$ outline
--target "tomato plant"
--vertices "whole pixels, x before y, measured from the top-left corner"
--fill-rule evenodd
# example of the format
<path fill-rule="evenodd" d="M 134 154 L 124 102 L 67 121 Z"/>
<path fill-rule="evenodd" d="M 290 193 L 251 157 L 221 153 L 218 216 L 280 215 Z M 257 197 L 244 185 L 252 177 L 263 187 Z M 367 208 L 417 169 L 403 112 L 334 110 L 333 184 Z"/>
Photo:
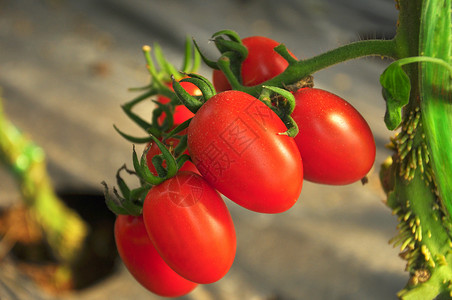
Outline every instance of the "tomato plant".
<path fill-rule="evenodd" d="M 235 254 L 235 233 L 228 211 L 215 189 L 244 208 L 263 213 L 280 213 L 292 207 L 300 195 L 303 178 L 317 183 L 337 185 L 348 184 L 364 178 L 372 167 L 375 157 L 375 142 L 370 128 L 359 112 L 343 99 L 327 91 L 312 88 L 314 73 L 335 64 L 360 57 L 375 55 L 395 59 L 380 77 L 386 108 L 384 119 L 387 129 L 398 131 L 387 146 L 394 152 L 382 165 L 380 179 L 387 198 L 386 203 L 399 218 L 399 234 L 390 241 L 400 247 L 400 256 L 407 261 L 406 269 L 410 276 L 409 284 L 397 295 L 403 299 L 449 299 L 452 295 L 452 263 L 450 230 L 452 217 L 451 177 L 447 175 L 452 163 L 450 135 L 451 66 L 451 0 L 397 0 L 396 6 L 400 12 L 396 36 L 390 40 L 363 40 L 344 45 L 308 59 L 297 60 L 284 45 L 263 37 L 252 37 L 242 40 L 235 31 L 223 30 L 212 34 L 212 40 L 221 54 L 217 60 L 212 60 L 203 55 L 195 41 L 196 51 L 207 66 L 213 69 L 213 84 L 203 77 L 187 70 L 198 64 L 190 62 L 192 47 L 186 47 L 183 75 L 174 76 L 176 72 L 156 48 L 156 58 L 164 71 L 160 74 L 151 62 L 150 47 L 142 47 L 153 83 L 145 87 L 147 91 L 122 107 L 127 115 L 150 135 L 143 138 L 130 137 L 118 131 L 130 141 L 146 143 L 153 139 L 162 153 L 152 156 L 159 174 L 154 177 L 143 155 L 139 161 L 134 149 L 133 157 L 134 171 L 122 168 L 140 178 L 140 188 L 130 190 L 118 175 L 118 185 L 123 195 L 107 201 L 107 205 L 116 213 L 139 215 L 143 212 L 145 225 L 150 238 L 161 256 L 174 271 L 193 282 L 208 283 L 218 280 L 228 271 Z M 173 80 L 174 93 L 195 116 L 173 129 L 171 121 L 155 126 L 160 112 L 173 113 L 169 106 L 159 105 L 150 124 L 130 110 L 138 103 L 155 95 L 165 95 L 178 103 L 164 83 L 169 77 Z M 186 136 L 189 155 L 203 177 L 187 172 L 178 172 L 178 168 L 189 157 L 175 155 L 158 140 L 179 133 Z M 181 84 L 187 81 L 198 86 L 202 95 L 193 98 Z M 182 76 L 189 76 L 179 83 Z M 169 167 L 163 165 L 163 157 Z"/>
<path fill-rule="evenodd" d="M 269 38 L 261 36 L 253 36 L 242 39 L 243 43 L 248 50 L 248 55 L 242 63 L 241 70 L 242 84 L 245 86 L 254 86 L 272 78 L 281 73 L 287 68 L 288 62 L 273 49 L 280 44 L 279 43 Z M 229 82 L 220 70 L 213 70 L 213 83 L 217 92 L 219 92 L 232 89 Z M 296 57 L 292 54 L 294 58 Z"/>
<path fill-rule="evenodd" d="M 369 172 L 375 160 L 376 148 L 372 133 L 366 121 L 355 108 L 343 99 L 327 91 L 315 88 L 303 88 L 294 93 L 296 104 L 292 116 L 299 127 L 299 134 L 294 138 L 303 160 L 304 178 L 312 182 L 337 185 L 348 184 L 361 179 Z"/>
<path fill-rule="evenodd" d="M 234 260 L 236 248 L 236 238 L 234 226 L 228 210 L 224 202 L 217 192 L 200 176 L 192 172 L 184 171 L 152 188 L 147 195 L 143 205 L 143 215 L 146 228 L 150 238 L 160 254 L 170 267 L 183 277 L 198 283 L 212 283 L 223 277 L 229 270 Z"/>
<path fill-rule="evenodd" d="M 178 125 L 189 119 L 195 115 L 183 105 L 176 105 L 174 109 L 173 115 L 173 119 L 174 125 Z M 189 82 L 181 82 L 182 87 L 191 95 L 196 96 L 200 96 L 201 92 L 198 87 L 193 84 Z M 170 98 L 163 96 L 159 96 L 157 99 L 158 102 L 162 104 L 166 104 L 170 102 Z M 166 115 L 167 114 L 163 113 L 159 118 L 159 122 L 163 123 L 163 121 Z M 171 83 L 165 83 L 171 90 L 172 88 Z"/>
<path fill-rule="evenodd" d="M 222 194 L 238 204 L 253 211 L 268 213 L 277 213 L 285 211 L 294 205 L 298 198 L 302 189 L 303 169 L 301 158 L 294 139 L 283 134 L 287 129 L 283 122 L 270 108 L 253 96 L 239 91 L 225 91 L 212 97 L 197 111 L 188 128 L 188 149 L 193 161 L 204 178 Z"/>
<path fill-rule="evenodd" d="M 118 215 L 115 224 L 114 230 L 117 249 L 122 260 L 129 271 L 139 283 L 152 292 L 161 296 L 170 297 L 176 297 L 184 295 L 192 291 L 198 285 L 186 279 L 174 272 L 164 261 L 160 256 L 149 238 L 143 222 L 143 216 Z"/>

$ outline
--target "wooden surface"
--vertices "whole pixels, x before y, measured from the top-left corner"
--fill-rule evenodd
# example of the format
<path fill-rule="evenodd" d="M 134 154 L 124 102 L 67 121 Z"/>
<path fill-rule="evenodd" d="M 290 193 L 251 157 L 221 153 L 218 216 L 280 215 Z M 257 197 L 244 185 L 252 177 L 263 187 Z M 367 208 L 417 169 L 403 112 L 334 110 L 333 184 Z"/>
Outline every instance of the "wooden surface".
<path fill-rule="evenodd" d="M 355 1 L 350 0 L 264 1 L 188 1 L 108 0 L 50 1 L 2 0 L 0 4 L 0 85 L 3 89 L 4 105 L 10 119 L 46 151 L 51 176 L 57 189 L 82 190 L 101 190 L 101 180 L 113 183 L 116 170 L 124 163 L 131 163 L 131 145 L 120 138 L 113 130 L 113 123 L 129 133 L 141 133 L 121 112 L 120 105 L 133 97 L 128 88 L 147 84 L 148 79 L 140 47 L 145 44 L 160 43 L 169 59 L 178 64 L 182 60 L 184 37 L 190 33 L 211 58 L 217 54 L 207 40 L 214 31 L 229 28 L 238 31 L 241 36 L 265 35 L 284 43 L 300 58 L 306 58 L 361 37 L 392 37 L 397 16 L 392 0 Z M 395 294 L 405 283 L 404 263 L 387 241 L 396 233 L 396 220 L 382 202 L 383 196 L 377 177 L 379 165 L 388 153 L 383 147 L 390 135 L 383 125 L 384 105 L 378 84 L 379 75 L 388 63 L 378 58 L 366 58 L 336 66 L 315 75 L 315 86 L 327 89 L 349 100 L 369 121 L 377 143 L 377 160 L 368 185 L 363 186 L 359 183 L 341 187 L 329 187 L 305 182 L 299 202 L 289 211 L 279 215 L 263 215 L 249 212 L 227 200 L 237 230 L 238 244 L 236 262 L 225 278 L 214 284 L 200 287 L 183 299 L 396 299 Z M 139 286 L 121 266 L 119 271 L 94 287 L 60 299 L 158 299 Z M 19 286 L 9 279 L 9 270 L 0 263 L 0 299 L 52 299 L 49 295 L 34 292 L 28 285 Z M 5 206 L 17 203 L 18 195 L 12 180 L 4 170 L 0 170 L 0 203 Z M 150 107 L 142 106 L 140 113 L 149 115 Z M 204 69 L 200 71 L 207 76 L 208 70 Z"/>

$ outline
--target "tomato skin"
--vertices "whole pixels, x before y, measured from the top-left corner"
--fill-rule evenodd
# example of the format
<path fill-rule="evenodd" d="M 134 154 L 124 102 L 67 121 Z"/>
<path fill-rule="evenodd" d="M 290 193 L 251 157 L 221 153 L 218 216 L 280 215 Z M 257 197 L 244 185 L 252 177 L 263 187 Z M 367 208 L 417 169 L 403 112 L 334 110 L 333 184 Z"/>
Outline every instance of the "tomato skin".
<path fill-rule="evenodd" d="M 168 297 L 178 297 L 186 294 L 192 291 L 198 285 L 182 277 L 172 270 L 164 261 L 160 256 L 150 240 L 146 231 L 142 216 L 134 217 L 136 216 L 118 215 L 115 224 L 114 230 L 116 243 L 119 254 L 126 267 L 136 280 L 147 289 L 158 295 Z"/>
<path fill-rule="evenodd" d="M 183 105 L 176 105 L 173 115 L 173 121 L 176 126 L 180 124 L 194 116 L 194 115 L 188 108 Z M 191 95 L 196 96 L 201 96 L 202 94 L 199 88 L 193 84 L 189 82 L 180 82 L 181 86 Z M 157 99 L 158 102 L 165 104 L 169 102 L 170 100 L 168 97 L 160 96 Z M 159 122 L 162 124 L 166 115 L 167 114 L 163 113 L 159 118 Z M 166 83 L 167 86 L 173 91 L 172 83 Z"/>
<path fill-rule="evenodd" d="M 240 91 L 225 91 L 210 98 L 197 112 L 188 129 L 188 149 L 194 163 L 204 178 L 222 194 L 238 204 L 253 211 L 265 213 L 279 213 L 287 210 L 295 204 L 301 192 L 303 179 L 303 168 L 300 154 L 293 138 L 280 134 L 287 130 L 286 126 L 273 111 L 255 97 Z"/>
<path fill-rule="evenodd" d="M 376 149 L 375 142 L 370 127 L 358 111 L 351 105 L 343 99 L 336 95 L 324 90 L 313 88 L 303 88 L 294 93 L 296 106 L 292 116 L 299 127 L 299 132 L 295 139 L 303 160 L 304 176 L 306 180 L 318 183 L 334 185 L 343 185 L 352 183 L 361 179 L 366 176 L 375 161 Z"/>
<path fill-rule="evenodd" d="M 151 188 L 144 202 L 143 209 L 144 222 L 149 236 L 162 257 L 172 269 L 182 276 L 191 281 L 199 283 L 212 283 L 222 278 L 229 270 L 235 257 L 236 249 L 236 236 L 234 226 L 228 210 L 222 198 L 201 176 L 191 172 L 184 171 L 160 184 Z"/>
<path fill-rule="evenodd" d="M 243 44 L 248 48 L 248 57 L 243 61 L 241 70 L 242 82 L 243 86 L 254 86 L 270 79 L 282 73 L 288 67 L 288 62 L 273 49 L 281 43 L 279 43 L 269 38 L 260 36 L 253 36 L 242 39 Z M 231 89 L 231 86 L 221 70 L 213 70 L 213 83 L 217 93 Z M 295 57 L 291 52 L 291 56 Z"/>

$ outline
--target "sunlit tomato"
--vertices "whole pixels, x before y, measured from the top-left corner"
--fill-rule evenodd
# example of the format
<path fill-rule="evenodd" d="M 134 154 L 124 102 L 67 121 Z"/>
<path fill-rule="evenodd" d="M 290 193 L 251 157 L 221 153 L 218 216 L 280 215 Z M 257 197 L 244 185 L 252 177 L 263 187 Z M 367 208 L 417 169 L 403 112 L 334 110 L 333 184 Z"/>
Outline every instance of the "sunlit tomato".
<path fill-rule="evenodd" d="M 144 202 L 143 209 L 144 220 L 149 237 L 166 263 L 177 273 L 191 281 L 199 283 L 212 283 L 222 278 L 229 270 L 234 260 L 236 249 L 236 238 L 234 226 L 228 210 L 223 200 L 215 190 L 200 176 L 191 172 L 184 171 L 160 184 L 151 188 Z"/>
<path fill-rule="evenodd" d="M 116 243 L 119 254 L 122 260 L 129 271 L 139 283 L 152 292 L 161 296 L 172 297 L 177 297 L 187 294 L 195 288 L 197 284 L 182 277 L 172 270 L 164 261 L 160 256 L 150 240 L 146 231 L 142 216 L 137 217 L 122 215 L 118 215 L 115 224 L 114 230 Z"/>
<path fill-rule="evenodd" d="M 194 163 L 205 179 L 222 194 L 243 207 L 257 212 L 268 213 L 279 213 L 285 211 L 294 205 L 298 198 L 302 189 L 303 169 L 300 154 L 293 138 L 281 134 L 287 130 L 286 126 L 272 110 L 253 96 L 239 91 L 225 91 L 210 98 L 197 112 L 188 129 L 188 149 Z"/>
<path fill-rule="evenodd" d="M 348 184 L 359 180 L 366 176 L 374 163 L 376 152 L 375 142 L 370 128 L 366 121 L 355 108 L 343 99 L 329 92 L 314 88 L 304 88 L 294 93 L 296 101 L 296 106 L 292 116 L 299 127 L 299 132 L 295 139 L 303 160 L 304 178 L 310 181 L 324 184 L 339 185 Z"/>
<path fill-rule="evenodd" d="M 281 43 L 279 43 L 266 37 L 258 36 L 253 36 L 242 39 L 243 44 L 248 48 L 248 57 L 243 61 L 241 70 L 242 84 L 246 86 L 254 86 L 270 79 L 282 73 L 288 67 L 288 62 L 275 51 L 273 49 Z M 232 89 L 230 85 L 223 73 L 219 70 L 213 70 L 213 83 L 217 92 L 219 92 Z M 292 54 L 294 58 L 296 57 Z"/>
<path fill-rule="evenodd" d="M 187 108 L 183 105 L 177 105 L 173 114 L 173 119 L 174 125 L 178 125 L 189 119 L 195 115 Z M 201 96 L 202 94 L 199 88 L 193 84 L 189 82 L 180 82 L 181 86 L 191 95 L 196 96 Z M 168 98 L 160 95 L 157 99 L 158 102 L 165 104 L 171 100 Z M 163 113 L 159 118 L 159 122 L 162 124 L 166 115 L 167 114 Z M 171 83 L 166 84 L 172 91 L 173 89 Z"/>
<path fill-rule="evenodd" d="M 153 174 L 157 176 L 157 172 L 152 162 L 152 158 L 156 155 L 161 154 L 161 152 L 156 143 L 151 142 L 148 146 L 146 146 L 150 148 L 146 154 L 146 159 L 148 167 Z M 190 161 L 186 161 L 182 166 L 179 171 L 191 171 L 195 173 L 199 174 L 199 172 L 194 164 Z M 167 146 L 169 146 L 174 148 L 178 145 L 180 140 L 176 138 L 171 138 L 166 141 Z M 164 162 L 162 166 L 166 167 L 166 162 Z M 187 150 L 183 153 L 188 154 L 188 150 Z"/>

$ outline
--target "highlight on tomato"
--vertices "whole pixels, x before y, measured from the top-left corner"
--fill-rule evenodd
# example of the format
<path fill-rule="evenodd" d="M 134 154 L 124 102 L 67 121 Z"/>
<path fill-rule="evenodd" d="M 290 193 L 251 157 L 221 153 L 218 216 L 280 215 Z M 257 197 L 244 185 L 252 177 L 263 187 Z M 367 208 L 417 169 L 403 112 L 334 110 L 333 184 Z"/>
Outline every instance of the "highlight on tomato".
<path fill-rule="evenodd" d="M 248 50 L 248 55 L 242 63 L 241 70 L 242 85 L 247 86 L 253 86 L 266 81 L 282 73 L 287 68 L 288 62 L 273 49 L 281 43 L 279 43 L 269 38 L 261 36 L 250 36 L 252 37 L 243 38 L 242 42 Z M 231 90 L 231 86 L 221 70 L 213 70 L 213 83 L 217 92 Z M 291 56 L 295 57 L 291 52 Z"/>
<path fill-rule="evenodd" d="M 365 177 L 372 167 L 375 160 L 376 150 L 374 138 L 369 125 L 357 110 L 345 100 L 334 94 L 324 90 L 315 88 L 303 88 L 294 93 L 296 104 L 292 116 L 299 128 L 299 132 L 294 138 L 303 160 L 304 176 L 306 180 L 318 183 L 334 185 L 343 185 L 352 183 Z"/>
<path fill-rule="evenodd" d="M 206 284 L 215 282 L 222 278 L 229 270 L 234 260 L 236 251 L 236 235 L 232 219 L 224 202 L 216 190 L 209 185 L 202 177 L 192 172 L 182 171 L 162 183 L 151 188 L 146 197 L 143 206 L 143 218 L 149 237 L 155 246 L 160 255 L 169 266 L 180 275 L 193 282 Z"/>
<path fill-rule="evenodd" d="M 222 194 L 239 205 L 256 212 L 269 213 L 278 213 L 286 211 L 294 205 L 298 199 L 301 192 L 303 179 L 303 167 L 301 157 L 296 144 L 293 138 L 283 134 L 287 129 L 285 125 L 281 120 L 271 109 L 258 99 L 244 92 L 232 90 L 216 94 L 204 103 L 194 116 L 188 128 L 188 149 L 191 157 L 198 170 L 207 181 Z"/>
<path fill-rule="evenodd" d="M 158 295 L 168 297 L 178 297 L 187 294 L 196 288 L 197 284 L 184 278 L 171 269 L 160 256 L 148 236 L 143 220 L 143 216 L 118 215 L 115 222 L 114 231 L 117 249 L 124 264 L 135 279 L 144 287 L 150 291 Z"/>

